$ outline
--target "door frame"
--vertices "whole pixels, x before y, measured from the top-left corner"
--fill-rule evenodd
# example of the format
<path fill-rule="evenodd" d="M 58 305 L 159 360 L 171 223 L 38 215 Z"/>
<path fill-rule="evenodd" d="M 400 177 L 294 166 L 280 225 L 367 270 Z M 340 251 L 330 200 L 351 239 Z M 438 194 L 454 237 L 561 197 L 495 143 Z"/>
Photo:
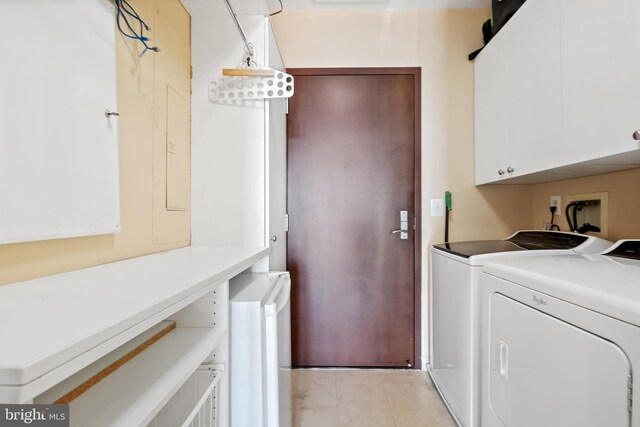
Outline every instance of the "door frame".
<path fill-rule="evenodd" d="M 422 285 L 422 203 L 421 193 L 422 189 L 421 158 L 421 146 L 422 142 L 421 133 L 421 67 L 393 67 L 349 68 L 337 67 L 335 68 L 287 68 L 286 72 L 294 76 L 294 84 L 296 76 L 309 76 L 370 75 L 409 75 L 414 77 L 414 207 L 415 211 L 414 250 L 414 273 L 413 277 L 414 293 L 414 369 L 422 369 Z M 287 208 L 288 206 L 288 193 L 287 195 Z"/>

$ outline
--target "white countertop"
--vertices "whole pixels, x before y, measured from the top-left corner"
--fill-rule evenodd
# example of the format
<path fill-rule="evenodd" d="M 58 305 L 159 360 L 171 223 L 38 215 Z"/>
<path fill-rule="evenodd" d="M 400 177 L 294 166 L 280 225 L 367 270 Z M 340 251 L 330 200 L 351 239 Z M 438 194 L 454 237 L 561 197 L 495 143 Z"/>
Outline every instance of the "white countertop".
<path fill-rule="evenodd" d="M 268 254 L 269 249 L 265 247 L 218 247 L 194 246 L 17 283 L 0 287 L 0 385 L 23 385 L 41 376 L 156 314 L 164 314 L 176 305 L 176 311 L 181 308 L 179 302 L 211 284 L 227 280 L 243 271 Z"/>
<path fill-rule="evenodd" d="M 488 274 L 546 294 L 629 323 L 640 326 L 640 261 L 599 255 L 562 255 L 503 260 L 486 264 L 483 271 Z"/>

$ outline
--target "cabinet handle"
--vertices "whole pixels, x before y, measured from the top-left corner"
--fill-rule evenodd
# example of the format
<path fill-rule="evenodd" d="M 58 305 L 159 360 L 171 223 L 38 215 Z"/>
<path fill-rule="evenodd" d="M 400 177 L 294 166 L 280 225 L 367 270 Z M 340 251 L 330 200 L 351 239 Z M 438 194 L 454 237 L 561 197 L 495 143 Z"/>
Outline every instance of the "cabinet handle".
<path fill-rule="evenodd" d="M 499 176 L 500 175 L 501 176 L 505 174 L 505 171 L 501 169 L 498 171 Z"/>
<path fill-rule="evenodd" d="M 508 167 L 507 169 L 507 173 L 511 174 L 512 173 L 516 170 L 512 167 Z"/>
<path fill-rule="evenodd" d="M 640 130 L 636 130 L 633 134 L 633 139 L 637 141 L 640 141 Z"/>

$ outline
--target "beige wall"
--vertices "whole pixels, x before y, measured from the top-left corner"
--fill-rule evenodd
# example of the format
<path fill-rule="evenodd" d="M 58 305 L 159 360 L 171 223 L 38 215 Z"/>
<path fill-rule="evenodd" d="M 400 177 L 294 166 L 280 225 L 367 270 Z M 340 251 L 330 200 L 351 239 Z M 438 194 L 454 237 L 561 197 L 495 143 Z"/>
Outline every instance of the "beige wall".
<path fill-rule="evenodd" d="M 66 271 L 188 245 L 190 237 L 189 214 L 188 209 L 178 218 L 173 218 L 153 227 L 154 203 L 153 189 L 164 186 L 164 175 L 154 177 L 154 120 L 161 119 L 154 116 L 154 94 L 167 88 L 157 88 L 154 84 L 154 72 L 168 77 L 183 97 L 189 99 L 190 33 L 190 18 L 177 0 L 137 0 L 131 3 L 152 28 L 151 37 L 171 38 L 171 46 L 161 46 L 165 65 L 155 65 L 153 52 L 139 58 L 140 44 L 124 39 L 120 34 L 116 37 L 118 105 L 121 194 L 121 216 L 122 232 L 116 235 L 99 236 L 4 245 L 0 245 L 0 284 L 4 284 L 59 272 Z M 156 134 L 155 158 L 162 157 L 157 150 L 164 150 L 163 135 Z M 153 237 L 159 235 L 170 235 L 170 244 L 154 244 Z M 182 175 L 189 174 L 189 163 L 181 162 Z M 165 202 L 156 196 L 156 209 L 164 209 Z M 156 21 L 162 21 L 162 25 L 156 26 Z M 156 211 L 156 224 L 159 216 Z"/>
<path fill-rule="evenodd" d="M 609 240 L 614 241 L 625 238 L 640 238 L 640 168 L 625 171 L 541 184 L 533 186 L 533 222 L 534 227 L 540 227 L 543 221 L 548 221 L 550 216 L 548 208 L 550 196 L 557 195 L 562 196 L 562 211 L 566 205 L 565 197 L 569 195 L 603 192 L 609 192 L 609 210 L 608 214 Z M 564 231 L 568 229 L 564 212 L 557 222 Z"/>
<path fill-rule="evenodd" d="M 474 186 L 473 64 L 467 60 L 467 55 L 482 45 L 481 26 L 490 13 L 485 9 L 430 9 L 426 10 L 310 10 L 286 11 L 273 17 L 274 28 L 286 67 L 422 67 L 422 202 L 423 206 L 422 349 L 422 364 L 427 363 L 428 339 L 428 285 L 429 245 L 443 241 L 444 217 L 431 218 L 429 213 L 430 199 L 443 198 L 447 189 L 453 193 L 450 240 L 503 238 L 518 229 L 531 227 L 532 219 L 532 194 L 530 186 Z"/>
<path fill-rule="evenodd" d="M 484 9 L 427 9 L 422 10 L 287 10 L 273 17 L 274 27 L 285 65 L 289 67 L 373 67 L 422 66 L 423 188 L 423 235 L 426 253 L 429 244 L 443 241 L 444 219 L 430 217 L 428 208 L 431 198 L 443 198 L 446 190 L 453 192 L 453 211 L 451 217 L 451 240 L 500 238 L 519 228 L 528 228 L 532 223 L 531 190 L 530 186 L 488 186 L 476 188 L 473 183 L 473 64 L 467 60 L 467 55 L 482 45 L 481 27 L 490 12 Z"/>

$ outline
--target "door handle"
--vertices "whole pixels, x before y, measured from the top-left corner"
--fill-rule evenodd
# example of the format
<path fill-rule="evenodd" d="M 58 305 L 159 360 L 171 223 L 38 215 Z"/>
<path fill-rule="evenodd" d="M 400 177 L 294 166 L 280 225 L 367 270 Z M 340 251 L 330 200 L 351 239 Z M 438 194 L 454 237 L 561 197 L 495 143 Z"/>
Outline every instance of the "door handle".
<path fill-rule="evenodd" d="M 508 345 L 500 339 L 499 342 L 499 371 L 500 375 L 504 380 L 508 381 Z"/>
<path fill-rule="evenodd" d="M 400 234 L 400 239 L 403 240 L 408 240 L 408 230 L 400 229 L 395 230 L 391 231 L 391 234 Z"/>
<path fill-rule="evenodd" d="M 400 229 L 395 230 L 391 231 L 391 234 L 400 234 L 400 239 L 403 240 L 407 240 L 409 236 L 408 233 L 408 211 L 404 210 L 400 211 Z"/>

